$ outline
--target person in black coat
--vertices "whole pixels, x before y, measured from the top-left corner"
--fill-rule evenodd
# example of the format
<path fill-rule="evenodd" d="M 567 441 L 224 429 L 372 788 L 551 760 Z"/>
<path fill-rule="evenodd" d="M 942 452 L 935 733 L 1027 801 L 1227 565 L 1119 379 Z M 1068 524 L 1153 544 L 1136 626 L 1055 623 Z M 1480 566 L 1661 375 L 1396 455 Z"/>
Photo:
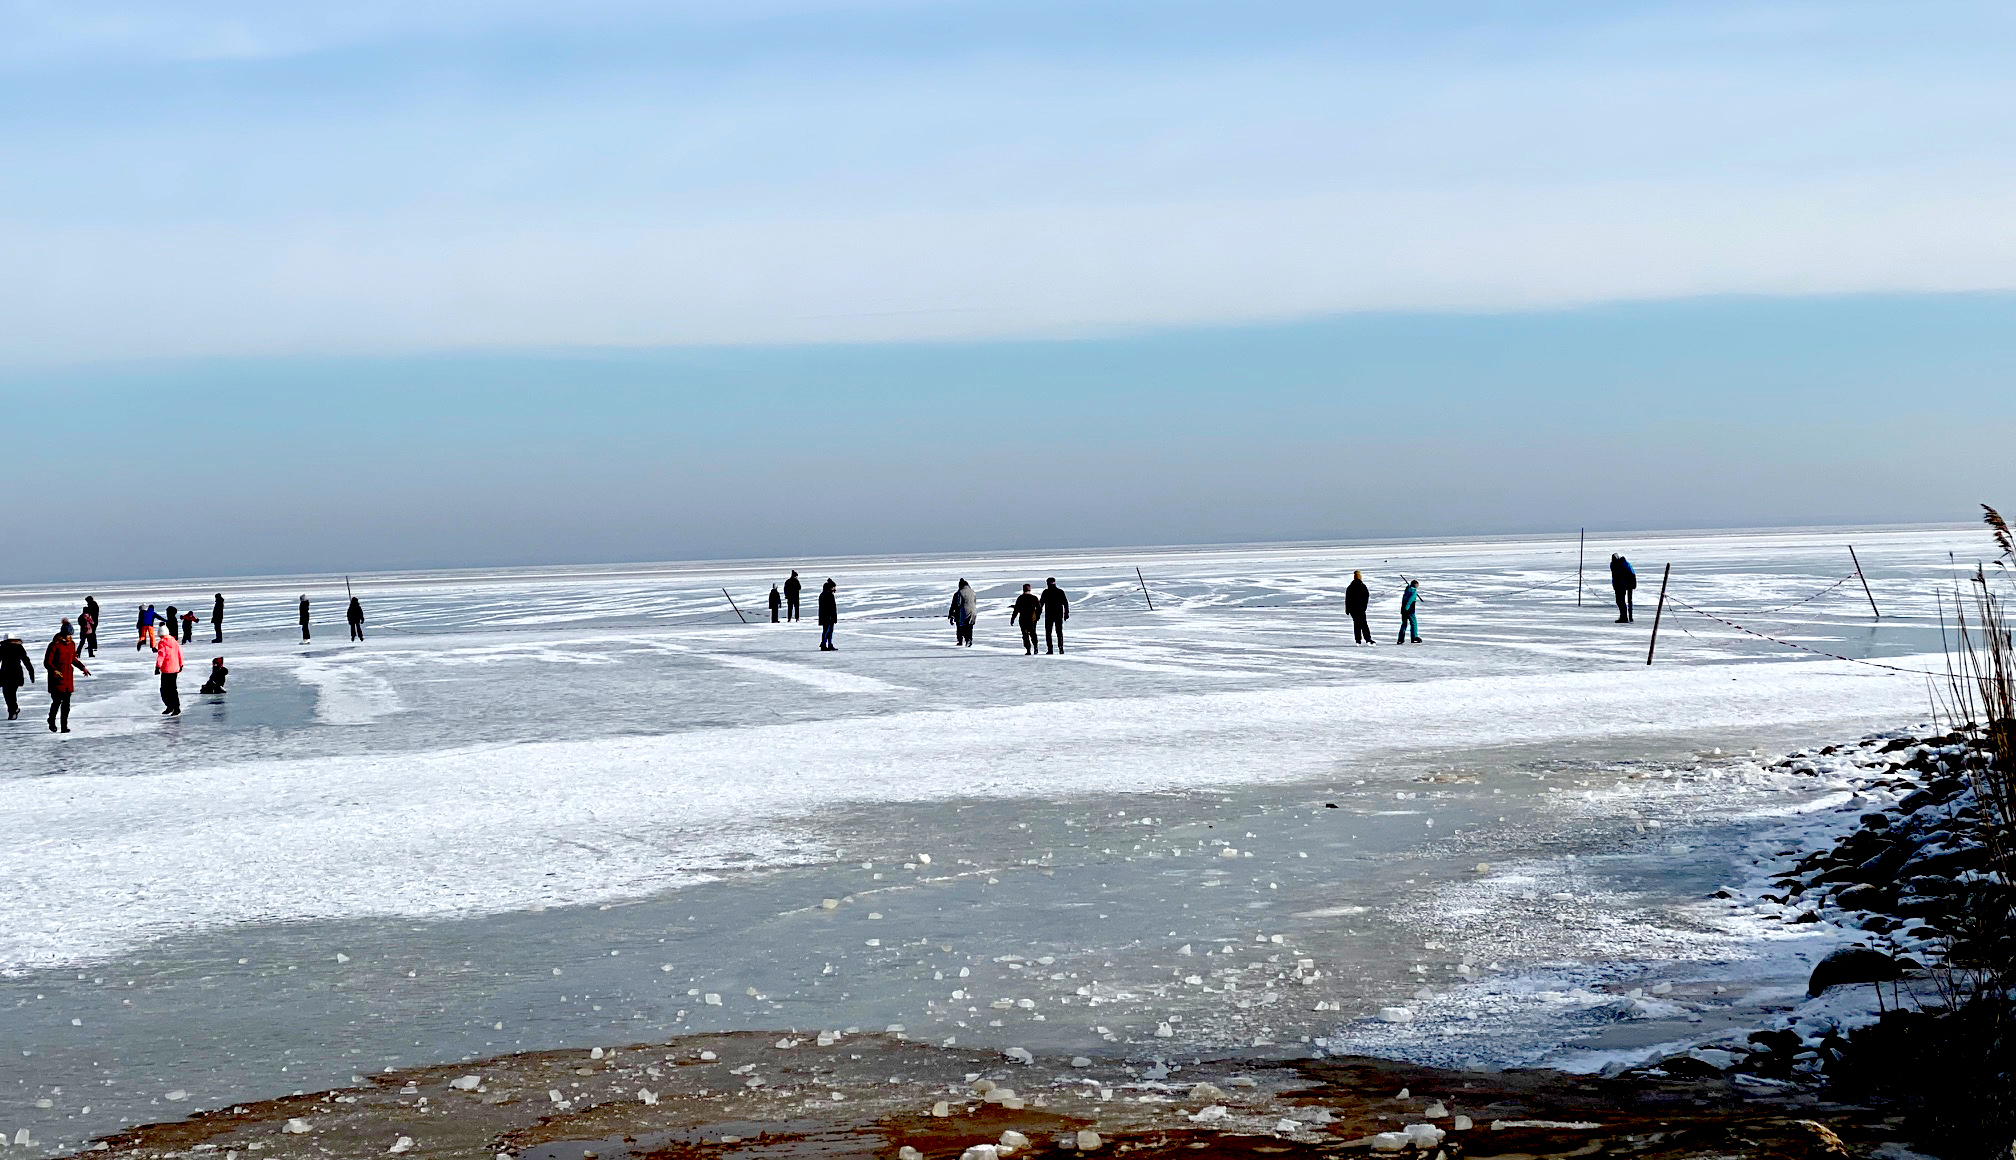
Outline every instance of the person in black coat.
<path fill-rule="evenodd" d="M 1020 628 L 1026 655 L 1035 655 L 1037 642 L 1037 618 L 1042 609 L 1042 599 L 1033 593 L 1031 584 L 1025 583 L 1020 594 L 1011 606 L 1010 619 L 1015 621 Z"/>
<path fill-rule="evenodd" d="M 1056 578 L 1052 577 L 1046 579 L 1046 588 L 1040 595 L 1045 631 L 1046 653 L 1064 651 L 1064 622 L 1070 615 L 1068 598 L 1063 590 L 1057 586 Z"/>
<path fill-rule="evenodd" d="M 837 647 L 831 642 L 837 622 L 837 583 L 829 577 L 824 583 L 818 598 L 818 623 L 822 628 L 821 651 L 837 651 Z"/>
<path fill-rule="evenodd" d="M 304 594 L 300 597 L 298 616 L 303 642 L 307 642 L 311 639 L 310 618 L 311 603 L 308 597 Z"/>
<path fill-rule="evenodd" d="M 1616 623 L 1630 623 L 1634 622 L 1633 596 L 1637 583 L 1635 571 L 1626 558 L 1619 554 L 1612 554 L 1610 565 L 1614 593 L 1619 614 Z"/>
<path fill-rule="evenodd" d="M 36 679 L 34 665 L 19 636 L 10 635 L 0 642 L 0 694 L 4 694 L 8 720 L 14 720 L 19 718 L 18 689 L 25 683 L 34 683 Z"/>
<path fill-rule="evenodd" d="M 229 669 L 225 666 L 223 657 L 214 657 L 212 663 L 212 667 L 207 680 L 198 691 L 203 694 L 222 694 L 226 692 L 225 685 Z"/>
<path fill-rule="evenodd" d="M 360 600 L 353 595 L 350 600 L 346 613 L 346 617 L 352 641 L 361 641 L 365 639 L 363 628 L 365 618 Z"/>
<path fill-rule="evenodd" d="M 224 640 L 222 635 L 225 609 L 225 600 L 220 591 L 214 595 L 212 616 L 213 632 L 213 643 L 220 643 Z"/>
<path fill-rule="evenodd" d="M 787 619 L 794 622 L 800 620 L 800 605 L 802 586 L 796 570 L 792 570 L 790 575 L 784 583 L 783 592 L 787 605 Z"/>
<path fill-rule="evenodd" d="M 1353 622 L 1354 644 L 1375 644 L 1368 622 L 1369 604 L 1369 590 L 1362 578 L 1362 571 L 1354 571 L 1354 579 L 1347 587 L 1345 594 L 1346 610 Z"/>
<path fill-rule="evenodd" d="M 87 596 L 79 619 L 80 645 L 89 656 L 95 656 L 97 645 L 97 630 L 101 617 L 100 607 L 94 596 Z"/>
<path fill-rule="evenodd" d="M 782 598 L 778 587 L 774 584 L 768 595 L 768 605 L 771 617 L 772 623 L 780 623 L 780 609 L 782 605 Z"/>

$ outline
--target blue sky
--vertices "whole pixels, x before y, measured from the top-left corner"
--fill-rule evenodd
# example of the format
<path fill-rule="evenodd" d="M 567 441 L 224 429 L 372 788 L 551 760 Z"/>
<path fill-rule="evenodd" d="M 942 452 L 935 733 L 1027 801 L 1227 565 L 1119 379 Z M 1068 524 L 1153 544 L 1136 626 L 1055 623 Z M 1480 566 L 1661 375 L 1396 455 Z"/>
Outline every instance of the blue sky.
<path fill-rule="evenodd" d="M 79 523 L 59 558 L 10 552 L 0 579 L 1531 529 L 1955 518 L 2011 481 L 1990 450 L 2007 442 L 2016 260 L 2016 11 L 1999 4 L 1447 3 L 918 0 L 239 3 L 0 2 L 0 392 L 19 496 L 61 495 Z M 165 477 L 201 514 L 141 550 L 123 532 Z M 47 535 L 45 514 L 17 502 L 0 527 L 16 545 Z"/>

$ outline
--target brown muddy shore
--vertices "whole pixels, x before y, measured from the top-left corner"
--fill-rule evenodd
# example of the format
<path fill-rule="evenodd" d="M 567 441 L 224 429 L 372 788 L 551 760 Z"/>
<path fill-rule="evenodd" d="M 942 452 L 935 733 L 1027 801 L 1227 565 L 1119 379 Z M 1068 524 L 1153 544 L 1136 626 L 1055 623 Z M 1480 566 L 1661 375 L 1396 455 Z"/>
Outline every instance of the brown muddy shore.
<path fill-rule="evenodd" d="M 80 1156 L 282 1160 L 337 1157 L 511 1157 L 517 1160 L 603 1160 L 687 1157 L 890 1157 L 957 1158 L 974 1146 L 1012 1144 L 1016 1153 L 1221 1157 L 1386 1153 L 1512 1160 L 1600 1155 L 1658 1158 L 1864 1155 L 1899 1138 L 1901 1118 L 1791 1090 L 1763 1093 L 1724 1078 L 1684 1079 L 1643 1072 L 1603 1079 L 1550 1072 L 1457 1072 L 1358 1058 L 1274 1062 L 1208 1061 L 1173 1069 L 1080 1059 L 1011 1060 L 995 1053 L 924 1045 L 891 1034 L 815 1035 L 743 1032 L 616 1048 L 535 1053 L 371 1076 L 354 1087 L 200 1112 L 185 1120 L 130 1129 L 97 1141 Z M 1420 1149 L 1388 1136 L 1414 1123 L 1440 1127 L 1446 1138 Z"/>

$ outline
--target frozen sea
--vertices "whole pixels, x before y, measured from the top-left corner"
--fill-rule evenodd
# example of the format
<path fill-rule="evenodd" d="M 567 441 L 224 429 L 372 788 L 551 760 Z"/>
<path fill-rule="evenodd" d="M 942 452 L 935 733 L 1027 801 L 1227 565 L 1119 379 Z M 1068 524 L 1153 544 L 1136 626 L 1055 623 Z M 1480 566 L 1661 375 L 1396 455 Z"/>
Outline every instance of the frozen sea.
<path fill-rule="evenodd" d="M 347 1083 L 365 1071 L 560 1046 L 612 1045 L 729 1028 L 899 1027 L 914 1039 L 1145 1060 L 1349 1049 L 1461 1064 L 1594 1066 L 1695 1026 L 1738 1021 L 1797 992 L 1826 937 L 1761 931 L 1703 901 L 1756 851 L 1841 803 L 1840 789 L 1764 768 L 1783 752 L 1924 721 L 1928 670 L 1941 668 L 1938 601 L 1984 540 L 1965 526 L 1590 536 L 1586 593 L 1577 605 L 1575 536 L 381 574 L 349 577 L 370 616 L 364 643 L 345 640 L 341 576 L 69 586 L 0 593 L 0 626 L 40 645 L 90 591 L 106 610 L 95 676 L 80 681 L 70 736 L 46 733 L 39 687 L 0 736 L 0 1129 L 57 1151 L 113 1129 L 239 1101 Z M 161 718 L 149 656 L 132 649 L 136 603 L 207 608 L 220 587 L 230 603 L 224 645 L 191 644 L 180 719 Z M 1074 600 L 1064 655 L 1025 657 L 1006 613 L 1011 594 L 1050 575 Z M 974 582 L 986 611 L 974 649 L 956 649 L 943 613 L 959 576 Z M 1373 587 L 1376 647 L 1353 647 L 1341 595 L 1356 568 Z M 1641 573 L 1636 624 L 1615 625 L 1605 564 L 1619 549 Z M 794 565 L 807 581 L 807 622 L 771 625 L 763 596 Z M 817 652 L 811 595 L 828 575 L 840 582 L 839 652 Z M 1423 644 L 1394 645 L 1401 577 L 1421 580 Z M 1694 999 L 1619 1011 L 1610 997 L 1655 978 Z M 1662 565 L 1674 572 L 1656 663 L 1644 663 Z M 228 696 L 196 696 L 209 656 L 231 666 Z M 294 600 L 314 598 L 315 638 L 299 642 Z M 1422 1012 L 1406 1026 L 1366 1018 L 1396 1004 Z M 1849 573 L 1852 541 L 1883 617 Z M 1751 636 L 1678 605 L 1682 601 L 1779 640 Z"/>

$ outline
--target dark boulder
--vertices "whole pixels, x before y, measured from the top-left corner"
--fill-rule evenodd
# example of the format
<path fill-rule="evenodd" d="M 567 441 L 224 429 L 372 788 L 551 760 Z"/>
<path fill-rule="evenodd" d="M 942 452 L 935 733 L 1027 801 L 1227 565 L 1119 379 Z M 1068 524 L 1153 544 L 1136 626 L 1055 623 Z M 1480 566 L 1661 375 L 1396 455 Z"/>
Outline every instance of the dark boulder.
<path fill-rule="evenodd" d="M 1855 946 L 1838 949 L 1827 956 L 1815 967 L 1809 979 L 1808 997 L 1816 997 L 1833 986 L 1894 980 L 1903 976 L 1903 968 L 1890 956 L 1866 947 Z"/>

